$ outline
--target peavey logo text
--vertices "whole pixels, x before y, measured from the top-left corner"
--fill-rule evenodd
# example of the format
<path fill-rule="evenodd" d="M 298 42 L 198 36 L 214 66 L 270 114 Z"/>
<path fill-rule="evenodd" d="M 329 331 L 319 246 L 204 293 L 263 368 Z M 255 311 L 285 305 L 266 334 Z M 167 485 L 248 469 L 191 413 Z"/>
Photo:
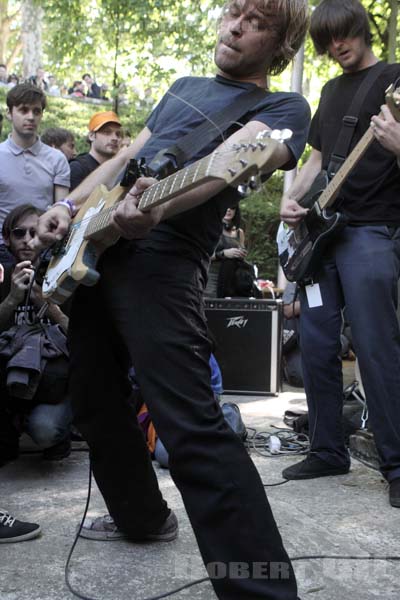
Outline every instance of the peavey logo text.
<path fill-rule="evenodd" d="M 227 321 L 228 321 L 227 328 L 232 327 L 244 328 L 246 325 L 249 319 L 245 319 L 244 316 L 238 316 L 236 317 L 228 318 Z"/>

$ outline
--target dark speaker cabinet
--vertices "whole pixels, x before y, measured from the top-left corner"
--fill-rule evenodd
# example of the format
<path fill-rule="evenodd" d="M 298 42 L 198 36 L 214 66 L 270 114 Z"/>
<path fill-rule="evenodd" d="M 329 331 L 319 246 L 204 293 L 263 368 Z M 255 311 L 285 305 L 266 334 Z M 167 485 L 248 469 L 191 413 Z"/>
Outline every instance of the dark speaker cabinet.
<path fill-rule="evenodd" d="M 282 336 L 282 302 L 278 300 L 240 299 L 206 299 L 205 304 L 208 326 L 216 341 L 216 349 L 215 354 L 222 372 L 224 392 L 234 394 L 258 395 L 277 394 L 280 388 L 280 371 Z"/>

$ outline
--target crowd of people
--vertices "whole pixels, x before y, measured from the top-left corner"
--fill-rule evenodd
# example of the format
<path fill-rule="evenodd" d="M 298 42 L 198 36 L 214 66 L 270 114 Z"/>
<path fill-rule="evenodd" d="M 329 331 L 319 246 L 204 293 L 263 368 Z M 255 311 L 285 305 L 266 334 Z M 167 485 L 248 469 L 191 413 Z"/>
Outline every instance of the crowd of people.
<path fill-rule="evenodd" d="M 120 83 L 117 90 L 111 91 L 107 83 L 98 84 L 90 73 L 84 73 L 80 79 L 76 79 L 70 84 L 60 83 L 54 75 L 47 73 L 42 67 L 38 67 L 34 75 L 25 78 L 15 73 L 9 73 L 6 64 L 0 63 L 0 88 L 10 89 L 20 83 L 30 83 L 39 88 L 49 96 L 77 99 L 99 104 L 112 102 L 112 97 L 117 96 L 118 100 L 118 106 L 126 106 L 131 104 L 137 108 L 148 111 L 154 106 L 155 100 L 150 87 L 145 88 L 142 93 L 133 85 L 130 98 L 128 94 L 128 87 L 126 83 Z"/>
<path fill-rule="evenodd" d="M 52 129 L 37 136 L 47 99 L 39 73 L 35 81 L 14 85 L 7 94 L 7 115 L 13 127 L 9 138 L 0 145 L 0 203 L 2 284 L 0 288 L 0 464 L 17 458 L 20 433 L 29 433 L 50 460 L 68 456 L 71 421 L 90 447 L 93 472 L 110 514 L 85 520 L 81 535 L 95 540 L 172 541 L 178 536 L 178 520 L 162 495 L 143 434 L 132 404 L 132 372 L 167 456 L 171 476 L 180 491 L 206 567 L 240 561 L 248 566 L 249 578 L 210 577 L 217 597 L 224 600 L 259 598 L 298 600 L 296 578 L 258 473 L 242 443 L 227 424 L 212 387 L 210 365 L 211 344 L 203 314 L 203 296 L 220 294 L 235 261 L 246 263 L 245 237 L 240 223 L 239 192 L 215 180 L 184 189 L 170 200 L 143 212 L 137 207 L 142 194 L 157 180 L 140 176 L 111 214 L 111 224 L 119 240 L 103 253 L 97 267 L 101 277 L 94 287 L 79 286 L 69 305 L 59 307 L 44 299 L 37 281 L 43 248 L 65 237 L 75 215 L 99 184 L 116 185 L 132 158 L 144 158 L 147 165 L 199 125 L 199 114 L 212 120 L 215 113 L 258 88 L 265 91 L 235 124 L 228 127 L 224 144 L 240 143 L 267 129 L 291 129 L 294 135 L 277 145 L 264 173 L 293 169 L 309 141 L 313 152 L 282 199 L 281 218 L 293 228 L 309 215 L 300 202 L 320 169 L 328 169 L 342 120 L 364 80 L 375 83 L 357 117 L 352 147 L 371 126 L 374 141 L 343 186 L 336 205 L 348 219 L 327 250 L 311 284 L 299 283 L 299 301 L 289 316 L 298 318 L 302 371 L 310 418 L 310 452 L 304 460 L 285 469 L 282 477 L 293 480 L 347 474 L 351 463 L 341 429 L 343 388 L 339 355 L 342 312 L 345 305 L 360 366 L 383 476 L 388 480 L 390 505 L 400 508 L 400 439 L 399 435 L 400 333 L 396 312 L 400 259 L 400 217 L 397 199 L 399 185 L 400 125 L 384 103 L 387 85 L 400 77 L 400 66 L 381 63 L 372 52 L 368 16 L 359 0 L 322 0 L 311 17 L 311 37 L 318 52 L 327 54 L 341 66 L 343 74 L 325 85 L 317 112 L 310 123 L 310 108 L 301 94 L 267 91 L 267 75 L 282 73 L 302 44 L 308 27 L 307 0 L 285 0 L 272 4 L 259 0 L 228 2 L 221 18 L 215 50 L 216 76 L 208 78 L 185 77 L 176 81 L 151 114 L 139 135 L 124 148 L 122 124 L 118 115 L 108 110 L 94 114 L 88 125 L 89 152 L 75 157 L 74 139 L 65 129 Z M 6 510 L 0 511 L 0 541 L 17 541 L 39 536 L 40 526 L 16 520 Z M 222 141 L 217 137 L 184 157 L 182 168 L 212 152 Z M 278 579 L 258 577 L 255 565 L 261 563 L 286 565 Z M 18 356 L 17 335 L 30 347 L 30 355 Z M 82 77 L 92 94 L 102 93 L 89 74 Z M 178 168 L 172 156 L 169 168 Z M 46 357 L 36 354 L 45 347 Z"/>

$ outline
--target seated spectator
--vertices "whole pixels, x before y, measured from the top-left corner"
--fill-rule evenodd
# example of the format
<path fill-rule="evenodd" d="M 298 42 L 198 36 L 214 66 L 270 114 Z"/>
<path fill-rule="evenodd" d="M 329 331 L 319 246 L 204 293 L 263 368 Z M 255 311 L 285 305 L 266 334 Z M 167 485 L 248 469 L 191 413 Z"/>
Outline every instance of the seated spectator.
<path fill-rule="evenodd" d="M 42 67 L 38 67 L 36 73 L 36 75 L 31 75 L 33 76 L 29 77 L 29 81 L 34 85 L 43 91 L 46 92 L 48 91 L 48 84 L 46 80 L 45 79 L 45 72 Z"/>
<path fill-rule="evenodd" d="M 57 305 L 44 302 L 39 285 L 33 281 L 34 271 L 39 262 L 39 251 L 31 249 L 29 242 L 35 238 L 39 215 L 43 213 L 33 205 L 22 204 L 7 214 L 2 231 L 4 240 L 16 261 L 15 268 L 5 268 L 4 282 L 0 287 L 0 467 L 19 455 L 19 436 L 25 431 L 42 448 L 44 459 L 60 460 L 70 454 L 70 428 L 72 416 L 70 405 L 66 392 L 68 367 L 65 332 L 68 326 L 68 319 Z"/>
<path fill-rule="evenodd" d="M 49 75 L 48 80 L 48 90 L 47 92 L 49 95 L 58 97 L 61 96 L 61 92 L 59 87 L 57 84 L 56 78 L 53 75 Z"/>
<path fill-rule="evenodd" d="M 71 190 L 75 189 L 85 178 L 101 164 L 112 158 L 119 152 L 122 138 L 122 130 L 121 123 L 117 114 L 111 111 L 95 113 L 91 118 L 88 127 L 89 131 L 88 138 L 91 145 L 89 153 L 85 153 L 78 155 L 75 159 L 70 162 L 71 176 Z"/>
<path fill-rule="evenodd" d="M 107 84 L 106 83 L 102 83 L 100 87 L 100 97 L 102 100 L 109 101 L 109 88 Z"/>
<path fill-rule="evenodd" d="M 0 87 L 8 87 L 8 81 L 7 66 L 4 64 L 0 64 Z"/>
<path fill-rule="evenodd" d="M 102 98 L 102 93 L 101 88 L 93 79 L 90 74 L 86 73 L 87 74 L 84 74 L 82 78 L 85 83 L 87 87 L 87 89 L 86 96 L 92 98 L 98 98 L 98 99 Z"/>
<path fill-rule="evenodd" d="M 85 97 L 85 87 L 83 82 L 79 80 L 75 81 L 74 80 L 73 86 L 69 88 L 68 92 L 68 96 L 69 95 L 73 97 L 77 97 L 81 98 Z"/>
<path fill-rule="evenodd" d="M 11 88 L 19 84 L 19 77 L 14 73 L 8 77 L 8 87 Z"/>
<path fill-rule="evenodd" d="M 132 141 L 132 137 L 130 131 L 123 129 L 122 132 L 122 138 L 120 150 L 121 149 L 125 147 L 129 147 L 131 145 Z"/>
<path fill-rule="evenodd" d="M 57 149 L 61 151 L 66 157 L 68 161 L 69 161 L 76 157 L 75 140 L 74 135 L 66 129 L 53 127 L 55 128 L 49 128 L 44 131 L 41 136 L 41 141 L 49 146 Z"/>

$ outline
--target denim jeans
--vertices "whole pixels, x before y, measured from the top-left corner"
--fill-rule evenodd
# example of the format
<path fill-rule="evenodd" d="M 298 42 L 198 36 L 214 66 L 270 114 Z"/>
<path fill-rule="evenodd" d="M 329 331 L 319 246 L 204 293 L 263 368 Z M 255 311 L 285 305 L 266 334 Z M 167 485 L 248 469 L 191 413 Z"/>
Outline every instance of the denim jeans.
<path fill-rule="evenodd" d="M 310 425 L 311 450 L 324 460 L 334 465 L 343 466 L 349 464 L 349 456 L 344 444 L 342 426 L 343 391 L 342 368 L 340 353 L 341 310 L 346 306 L 346 317 L 350 324 L 355 351 L 358 359 L 369 411 L 369 415 L 380 459 L 381 473 L 390 481 L 400 476 L 400 330 L 396 312 L 398 299 L 398 283 L 400 272 L 400 229 L 391 229 L 385 226 L 347 226 L 336 238 L 326 255 L 321 269 L 314 281 L 319 284 L 323 303 L 321 307 L 309 308 L 305 291 L 301 289 L 300 341 L 303 359 L 303 373 L 309 411 Z"/>

